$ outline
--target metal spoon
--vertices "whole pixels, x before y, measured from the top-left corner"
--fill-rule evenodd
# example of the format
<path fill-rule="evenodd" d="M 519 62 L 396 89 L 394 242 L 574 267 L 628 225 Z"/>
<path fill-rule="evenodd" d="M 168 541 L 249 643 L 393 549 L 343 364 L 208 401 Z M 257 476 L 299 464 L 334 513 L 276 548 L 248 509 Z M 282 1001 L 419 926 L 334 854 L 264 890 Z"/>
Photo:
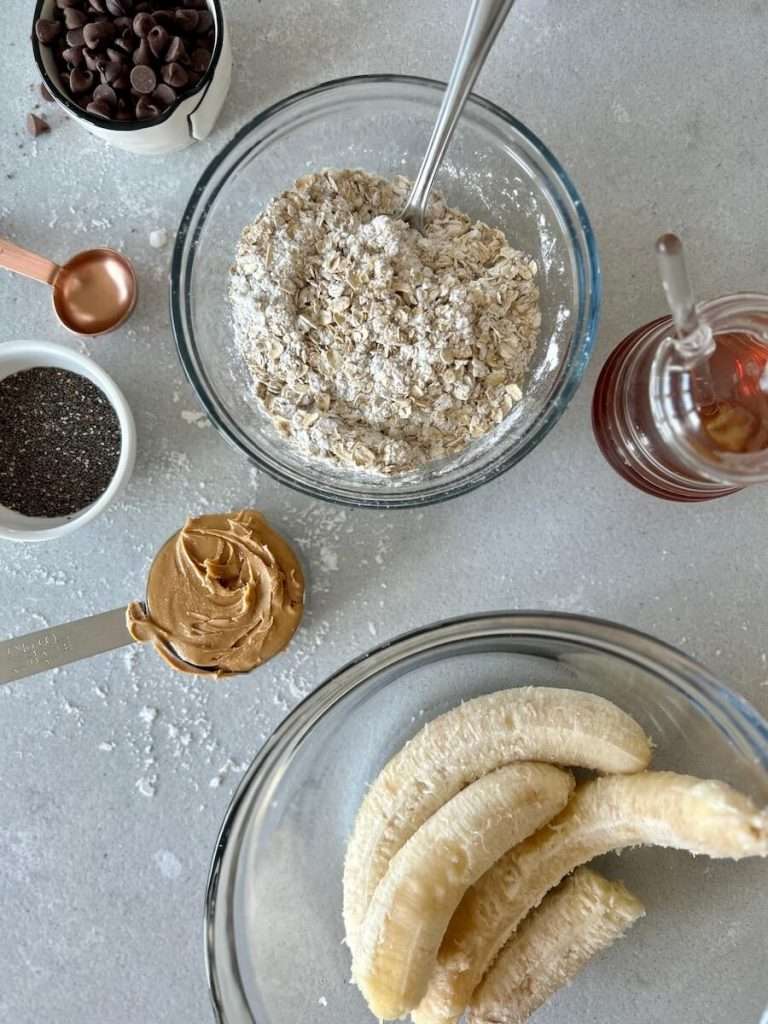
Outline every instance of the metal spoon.
<path fill-rule="evenodd" d="M 0 267 L 47 284 L 52 287 L 54 311 L 65 328 L 79 335 L 95 336 L 114 330 L 126 320 L 135 307 L 138 288 L 132 263 L 122 254 L 107 248 L 92 249 L 79 253 L 61 266 L 48 259 L 23 248 L 8 240 L 0 238 Z"/>
<path fill-rule="evenodd" d="M 458 53 L 426 153 L 410 194 L 400 216 L 423 235 L 425 213 L 432 186 L 468 96 L 499 32 L 515 0 L 473 0 Z"/>
<path fill-rule="evenodd" d="M 0 642 L 0 685 L 56 668 L 137 642 L 129 633 L 126 622 L 126 606 L 107 611 Z M 148 581 L 160 553 L 168 544 L 175 543 L 177 534 L 173 534 L 163 545 L 150 566 Z M 198 674 L 206 674 L 216 670 L 187 663 Z"/>

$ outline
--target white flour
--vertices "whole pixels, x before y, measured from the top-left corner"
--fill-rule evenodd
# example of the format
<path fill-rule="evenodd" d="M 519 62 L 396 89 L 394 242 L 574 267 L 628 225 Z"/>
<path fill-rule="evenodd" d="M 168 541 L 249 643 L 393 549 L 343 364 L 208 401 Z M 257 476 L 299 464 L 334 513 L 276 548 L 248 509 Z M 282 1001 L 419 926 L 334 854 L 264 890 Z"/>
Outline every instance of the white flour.
<path fill-rule="evenodd" d="M 522 396 L 521 384 L 537 339 L 540 322 L 535 261 L 512 248 L 501 232 L 446 206 L 438 195 L 431 204 L 424 237 L 395 217 L 410 188 L 404 177 L 389 182 L 360 171 L 327 171 L 304 178 L 269 204 L 257 220 L 243 231 L 231 277 L 230 295 L 236 339 L 250 369 L 257 396 L 279 432 L 309 456 L 384 474 L 403 472 L 461 450 L 496 426 Z"/>

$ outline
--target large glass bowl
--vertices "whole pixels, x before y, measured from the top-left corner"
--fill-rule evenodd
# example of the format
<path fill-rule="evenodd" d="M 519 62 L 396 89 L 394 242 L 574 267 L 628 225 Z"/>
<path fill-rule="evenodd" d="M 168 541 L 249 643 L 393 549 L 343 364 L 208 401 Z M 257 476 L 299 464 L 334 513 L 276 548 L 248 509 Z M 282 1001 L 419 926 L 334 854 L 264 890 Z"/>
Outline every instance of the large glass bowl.
<path fill-rule="evenodd" d="M 383 477 L 309 460 L 279 436 L 252 396 L 249 376 L 235 348 L 228 301 L 228 274 L 241 231 L 273 197 L 309 171 L 325 168 L 361 168 L 387 176 L 415 176 L 435 119 L 444 86 L 431 80 L 393 76 L 366 76 L 327 83 L 277 103 L 246 125 L 207 169 L 193 193 L 181 223 L 173 257 L 171 295 L 172 325 L 183 366 L 212 422 L 237 448 L 283 483 L 318 497 L 355 505 L 386 507 L 421 505 L 462 494 L 503 472 L 523 457 L 544 437 L 563 411 L 581 379 L 593 345 L 599 306 L 599 270 L 594 238 L 580 198 L 558 161 L 524 125 L 490 102 L 474 96 L 468 102 L 436 184 L 453 206 L 504 230 L 513 244 L 533 255 L 539 265 L 543 315 L 540 341 L 530 368 L 524 398 L 503 423 L 460 455 L 433 463 L 407 476 Z"/>
<path fill-rule="evenodd" d="M 361 797 L 382 766 L 425 722 L 467 698 L 502 688 L 529 684 L 572 687 L 604 695 L 635 716 L 655 742 L 654 766 L 725 780 L 768 805 L 768 724 L 744 701 L 687 656 L 640 633 L 596 619 L 522 612 L 491 614 L 439 623 L 379 647 L 327 680 L 288 717 L 260 752 L 237 788 L 218 839 L 207 892 L 206 923 L 209 981 L 216 1015 L 221 1024 L 370 1024 L 373 1020 L 356 988 L 349 984 L 349 954 L 343 942 L 341 882 L 345 846 Z M 768 989 L 768 872 L 764 861 L 720 862 L 663 849 L 640 849 L 600 859 L 600 870 L 627 883 L 646 905 L 647 917 L 536 1016 L 537 1024 L 640 1022 L 652 1024 L 764 1024 Z"/>

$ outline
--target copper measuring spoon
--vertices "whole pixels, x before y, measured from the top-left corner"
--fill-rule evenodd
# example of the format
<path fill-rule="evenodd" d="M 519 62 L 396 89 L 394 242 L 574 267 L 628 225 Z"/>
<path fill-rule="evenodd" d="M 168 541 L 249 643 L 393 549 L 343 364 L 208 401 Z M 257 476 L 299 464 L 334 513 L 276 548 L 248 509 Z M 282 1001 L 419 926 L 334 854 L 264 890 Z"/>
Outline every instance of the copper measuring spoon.
<path fill-rule="evenodd" d="M 65 328 L 79 335 L 97 336 L 114 330 L 128 318 L 135 307 L 138 289 L 134 268 L 127 258 L 116 251 L 106 248 L 91 249 L 78 253 L 61 266 L 8 240 L 0 238 L 0 267 L 44 283 L 52 287 L 54 311 Z"/>

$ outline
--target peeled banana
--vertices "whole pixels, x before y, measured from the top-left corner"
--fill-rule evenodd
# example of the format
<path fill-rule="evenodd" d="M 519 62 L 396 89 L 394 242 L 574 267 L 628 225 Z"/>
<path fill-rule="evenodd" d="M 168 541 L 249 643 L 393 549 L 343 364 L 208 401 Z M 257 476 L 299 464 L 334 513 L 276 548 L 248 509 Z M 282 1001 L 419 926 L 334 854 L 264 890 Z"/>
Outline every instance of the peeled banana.
<path fill-rule="evenodd" d="M 522 1024 L 560 988 L 569 983 L 591 958 L 621 937 L 645 912 L 643 905 L 621 883 L 609 881 L 587 868 L 580 868 L 556 890 L 547 895 L 538 909 L 527 917 L 506 945 L 474 994 L 466 1013 L 467 1024 Z"/>
<path fill-rule="evenodd" d="M 607 700 L 589 693 L 556 688 L 532 687 L 501 691 L 470 700 L 428 723 L 404 748 L 389 761 L 363 799 L 347 849 L 344 871 L 344 920 L 347 940 L 354 957 L 359 931 L 370 901 L 392 858 L 424 822 L 467 784 L 505 764 L 517 761 L 538 761 L 589 768 L 606 773 L 631 773 L 643 770 L 650 762 L 651 746 L 641 727 L 627 714 Z"/>
<path fill-rule="evenodd" d="M 502 854 L 547 823 L 564 808 L 575 786 L 571 774 L 547 764 L 519 763 L 503 767 L 479 779 L 451 799 L 428 820 L 397 853 L 375 891 L 362 925 L 352 974 L 376 1018 L 397 1019 L 417 1005 L 425 992 L 445 928 L 464 893 Z"/>
<path fill-rule="evenodd" d="M 734 858 L 768 855 L 768 813 L 759 811 L 751 800 L 724 783 L 668 772 L 643 772 L 635 775 L 600 778 L 581 785 L 563 812 L 546 827 L 507 853 L 466 893 L 449 924 L 425 998 L 412 1015 L 416 1024 L 453 1024 L 460 1017 L 489 966 L 527 913 L 541 902 L 545 894 L 576 867 L 600 855 L 629 846 L 654 845 L 676 848 L 717 858 Z"/>

